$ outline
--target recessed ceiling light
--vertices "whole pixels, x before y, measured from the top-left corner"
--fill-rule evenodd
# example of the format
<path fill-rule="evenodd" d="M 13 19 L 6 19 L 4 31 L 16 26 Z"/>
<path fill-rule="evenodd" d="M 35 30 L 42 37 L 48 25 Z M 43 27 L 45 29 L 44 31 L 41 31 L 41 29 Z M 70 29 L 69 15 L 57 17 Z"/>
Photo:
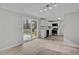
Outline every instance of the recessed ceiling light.
<path fill-rule="evenodd" d="M 47 9 L 44 9 L 44 11 L 47 11 Z"/>
<path fill-rule="evenodd" d="M 43 10 L 40 10 L 40 12 L 43 12 Z"/>
<path fill-rule="evenodd" d="M 59 20 L 62 18 L 57 18 Z"/>
<path fill-rule="evenodd" d="M 49 7 L 49 9 L 52 9 L 52 7 Z"/>
<path fill-rule="evenodd" d="M 58 6 L 56 4 L 53 6 Z"/>

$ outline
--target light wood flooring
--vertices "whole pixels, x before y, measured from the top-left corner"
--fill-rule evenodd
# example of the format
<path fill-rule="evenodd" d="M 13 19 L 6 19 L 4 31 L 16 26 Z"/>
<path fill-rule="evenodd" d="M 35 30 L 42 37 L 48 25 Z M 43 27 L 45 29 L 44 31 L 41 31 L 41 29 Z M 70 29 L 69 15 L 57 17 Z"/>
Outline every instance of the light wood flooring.
<path fill-rule="evenodd" d="M 12 48 L 2 51 L 0 51 L 0 54 L 3 55 L 79 55 L 79 47 L 77 46 L 70 46 L 64 43 L 64 41 L 56 41 L 44 39 L 36 39 L 25 43 L 22 45 Z"/>

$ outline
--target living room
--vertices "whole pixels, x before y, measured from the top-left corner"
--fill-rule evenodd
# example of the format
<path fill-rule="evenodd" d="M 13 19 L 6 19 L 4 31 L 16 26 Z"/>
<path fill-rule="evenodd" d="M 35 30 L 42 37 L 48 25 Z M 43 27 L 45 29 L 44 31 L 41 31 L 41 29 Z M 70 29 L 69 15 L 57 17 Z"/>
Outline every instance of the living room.
<path fill-rule="evenodd" d="M 79 30 L 78 26 L 79 22 L 79 3 L 8 3 L 10 4 L 6 3 L 0 3 L 0 33 L 1 36 L 0 37 L 1 41 L 0 39 L 0 54 L 3 55 L 9 55 L 7 54 L 14 55 L 12 54 L 17 55 L 21 55 L 19 54 L 26 55 L 74 55 L 79 54 L 79 37 L 78 33 L 79 35 Z"/>

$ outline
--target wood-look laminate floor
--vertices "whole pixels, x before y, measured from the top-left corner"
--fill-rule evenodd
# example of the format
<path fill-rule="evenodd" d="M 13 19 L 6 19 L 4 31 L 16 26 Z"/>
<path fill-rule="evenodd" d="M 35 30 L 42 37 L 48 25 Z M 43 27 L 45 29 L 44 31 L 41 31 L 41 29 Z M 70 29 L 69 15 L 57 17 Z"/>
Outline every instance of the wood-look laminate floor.
<path fill-rule="evenodd" d="M 25 43 L 25 44 L 12 48 L 2 51 L 0 51 L 0 54 L 3 55 L 79 55 L 79 47 L 75 46 L 70 46 L 64 43 L 64 41 L 56 41 L 41 39 L 37 39 L 30 41 Z"/>

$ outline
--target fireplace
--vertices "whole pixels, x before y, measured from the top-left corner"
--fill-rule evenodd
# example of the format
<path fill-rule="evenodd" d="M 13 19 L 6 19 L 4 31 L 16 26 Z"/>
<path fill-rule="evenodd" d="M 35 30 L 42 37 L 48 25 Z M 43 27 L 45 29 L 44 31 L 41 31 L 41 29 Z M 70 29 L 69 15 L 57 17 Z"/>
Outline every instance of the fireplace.
<path fill-rule="evenodd" d="M 48 26 L 48 29 L 46 31 L 46 37 L 50 37 L 48 36 L 51 35 L 53 36 L 58 34 L 58 23 L 53 23 L 52 26 Z"/>
<path fill-rule="evenodd" d="M 58 31 L 58 28 L 54 28 L 51 30 L 46 30 L 46 37 L 49 37 L 49 32 L 51 32 L 51 35 L 54 35 L 52 36 L 57 35 Z"/>
<path fill-rule="evenodd" d="M 58 29 L 59 28 L 53 28 L 52 31 L 52 35 L 57 35 Z"/>

